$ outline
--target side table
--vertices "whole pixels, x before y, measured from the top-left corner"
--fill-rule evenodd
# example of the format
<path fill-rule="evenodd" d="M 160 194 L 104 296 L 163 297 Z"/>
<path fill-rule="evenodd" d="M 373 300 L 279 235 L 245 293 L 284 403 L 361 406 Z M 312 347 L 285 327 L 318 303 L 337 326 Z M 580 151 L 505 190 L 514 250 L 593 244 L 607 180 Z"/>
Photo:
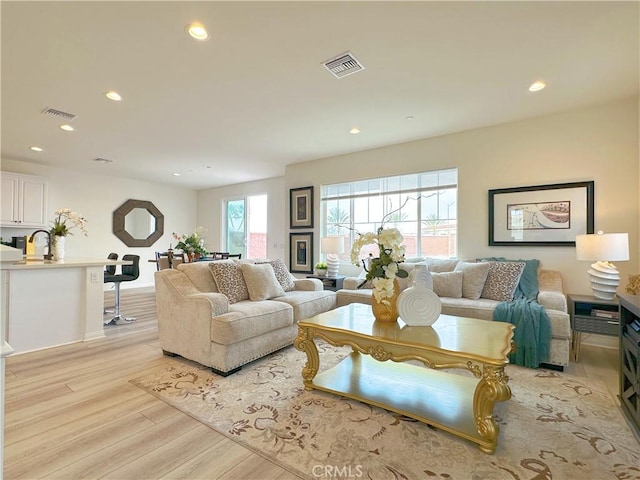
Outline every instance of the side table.
<path fill-rule="evenodd" d="M 575 362 L 579 360 L 581 340 L 581 333 L 591 333 L 603 335 L 618 336 L 620 320 L 619 307 L 617 299 L 611 300 L 605 300 L 585 295 L 568 294 L 567 296 L 572 332 L 572 350 Z"/>
<path fill-rule="evenodd" d="M 307 275 L 306 279 L 307 278 L 313 278 L 321 280 L 323 284 L 324 290 L 336 291 L 343 288 L 343 282 L 346 277 L 338 275 L 339 276 L 331 277 L 325 276 Z"/>

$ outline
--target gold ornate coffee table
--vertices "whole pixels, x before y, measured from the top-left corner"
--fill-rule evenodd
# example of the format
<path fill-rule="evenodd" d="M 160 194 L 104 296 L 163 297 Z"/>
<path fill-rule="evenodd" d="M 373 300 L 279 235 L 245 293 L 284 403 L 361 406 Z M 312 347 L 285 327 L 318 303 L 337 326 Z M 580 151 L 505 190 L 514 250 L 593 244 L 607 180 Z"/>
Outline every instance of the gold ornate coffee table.
<path fill-rule="evenodd" d="M 479 444 L 480 449 L 489 454 L 494 454 L 500 430 L 493 417 L 494 403 L 510 399 L 511 394 L 504 368 L 508 361 L 507 355 L 512 351 L 513 324 L 442 315 L 432 327 L 409 327 L 401 321 L 391 324 L 375 322 L 369 305 L 353 303 L 299 322 L 299 333 L 294 343 L 296 348 L 306 353 L 307 361 L 302 373 L 305 388 L 322 390 L 374 405 L 418 420 Z M 320 338 L 335 346 L 351 346 L 354 351 L 337 365 L 318 374 L 320 360 L 315 338 Z M 473 376 L 444 371 L 440 369 L 462 369 L 472 372 Z M 417 359 L 426 367 L 404 362 Z"/>

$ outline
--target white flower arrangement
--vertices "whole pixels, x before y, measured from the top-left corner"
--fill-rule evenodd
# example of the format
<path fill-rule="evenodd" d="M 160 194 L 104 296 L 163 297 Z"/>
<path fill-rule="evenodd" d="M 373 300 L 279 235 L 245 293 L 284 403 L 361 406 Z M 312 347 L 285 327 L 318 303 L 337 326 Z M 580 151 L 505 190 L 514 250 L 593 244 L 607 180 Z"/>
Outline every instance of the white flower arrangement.
<path fill-rule="evenodd" d="M 84 236 L 88 236 L 86 225 L 87 220 L 80 214 L 75 212 L 68 208 L 62 208 L 64 209 L 59 209 L 54 212 L 55 216 L 56 216 L 52 224 L 50 231 L 51 235 L 56 236 L 63 236 L 72 235 L 71 230 L 72 228 L 76 228 L 80 229 Z"/>
<path fill-rule="evenodd" d="M 402 243 L 404 239 L 399 230 L 395 228 L 386 228 L 380 227 L 376 234 L 370 232 L 359 235 L 351 247 L 351 262 L 355 265 L 360 265 L 360 251 L 365 245 L 377 244 L 379 248 L 379 258 L 370 256 L 368 266 L 364 265 L 367 272 L 366 281 L 371 281 L 373 288 L 373 294 L 379 303 L 389 303 L 388 299 L 394 295 L 394 282 L 396 277 L 403 278 L 408 277 L 408 272 L 400 268 L 399 264 L 404 261 L 405 247 Z"/>

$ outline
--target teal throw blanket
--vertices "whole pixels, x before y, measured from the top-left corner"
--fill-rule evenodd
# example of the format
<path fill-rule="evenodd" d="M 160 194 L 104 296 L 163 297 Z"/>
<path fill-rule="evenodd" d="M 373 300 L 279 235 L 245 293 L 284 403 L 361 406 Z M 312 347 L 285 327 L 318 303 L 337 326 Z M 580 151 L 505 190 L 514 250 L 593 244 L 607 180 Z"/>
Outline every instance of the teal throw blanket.
<path fill-rule="evenodd" d="M 537 278 L 538 260 L 516 260 L 527 263 L 512 302 L 503 302 L 497 305 L 493 315 L 493 320 L 514 324 L 514 341 L 516 345 L 516 352 L 509 355 L 510 363 L 531 368 L 538 368 L 540 363 L 546 362 L 549 358 L 551 335 L 550 320 L 543 306 L 539 304 L 536 300 L 539 289 Z M 497 261 L 512 261 L 501 258 L 491 258 Z"/>

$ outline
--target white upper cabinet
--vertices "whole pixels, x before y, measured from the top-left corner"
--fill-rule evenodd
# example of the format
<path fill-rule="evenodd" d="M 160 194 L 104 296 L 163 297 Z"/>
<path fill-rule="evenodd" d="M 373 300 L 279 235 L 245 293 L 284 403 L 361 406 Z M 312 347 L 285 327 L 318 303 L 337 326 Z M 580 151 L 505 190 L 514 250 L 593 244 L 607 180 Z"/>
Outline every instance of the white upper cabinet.
<path fill-rule="evenodd" d="M 40 177 L 5 172 L 1 172 L 1 217 L 0 222 L 3 227 L 47 227 L 47 222 L 46 214 L 47 210 L 47 179 Z"/>

